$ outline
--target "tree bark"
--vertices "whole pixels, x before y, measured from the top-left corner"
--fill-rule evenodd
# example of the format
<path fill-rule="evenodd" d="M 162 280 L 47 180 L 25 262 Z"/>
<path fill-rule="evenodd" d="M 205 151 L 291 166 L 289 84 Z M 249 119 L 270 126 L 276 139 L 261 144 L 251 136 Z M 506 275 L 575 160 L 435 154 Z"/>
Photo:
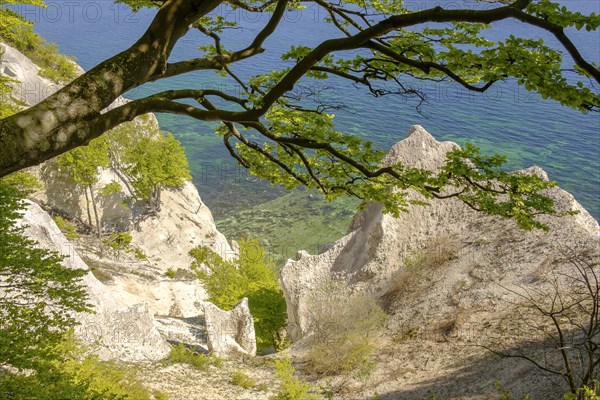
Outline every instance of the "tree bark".
<path fill-rule="evenodd" d="M 92 202 L 95 219 L 96 231 L 97 237 L 100 238 L 101 236 L 101 229 L 100 222 L 98 214 L 96 201 L 93 190 L 93 186 L 92 185 L 88 185 L 88 187 L 90 194 Z"/>
<path fill-rule="evenodd" d="M 87 189 L 87 187 L 84 187 L 84 192 L 86 199 L 86 208 L 88 219 L 88 224 L 91 230 L 92 228 L 93 230 L 93 225 L 90 208 L 90 201 Z"/>
<path fill-rule="evenodd" d="M 268 24 L 247 48 L 234 52 L 187 60 L 169 64 L 167 60 L 175 44 L 187 31 L 193 23 L 220 4 L 223 0 L 167 0 L 159 9 L 156 16 L 140 39 L 130 48 L 103 62 L 40 103 L 11 117 L 0 120 L 0 177 L 46 160 L 90 141 L 117 125 L 149 112 L 163 112 L 184 115 L 203 121 L 237 122 L 245 125 L 259 122 L 261 116 L 325 57 L 335 52 L 358 49 L 374 49 L 373 39 L 380 38 L 391 32 L 428 23 L 463 22 L 488 24 L 505 19 L 517 19 L 525 24 L 543 29 L 553 34 L 579 67 L 600 84 L 600 70 L 585 60 L 564 32 L 562 27 L 547 20 L 523 11 L 532 0 L 515 0 L 506 6 L 483 10 L 465 9 L 445 9 L 439 6 L 419 11 L 394 15 L 367 26 L 352 35 L 324 40 L 301 59 L 272 87 L 264 93 L 259 103 L 240 111 L 225 109 L 208 110 L 175 101 L 183 98 L 199 100 L 208 94 L 203 90 L 171 90 L 133 101 L 104 113 L 102 112 L 121 94 L 145 83 L 193 71 L 211 69 L 223 69 L 226 65 L 262 52 L 261 43 L 274 31 L 286 8 L 286 1 L 279 1 Z M 485 91 L 493 81 L 482 88 L 473 87 L 445 66 L 407 59 L 399 53 L 393 58 L 399 63 L 422 69 L 426 73 L 431 69 L 437 69 L 471 90 Z M 238 99 L 238 104 L 245 105 L 250 100 Z"/>
<path fill-rule="evenodd" d="M 43 101 L 18 114 L 0 121 L 0 146 L 2 153 L 0 160 L 0 177 L 27 167 L 32 166 L 57 155 L 84 144 L 103 133 L 97 129 L 89 130 L 89 123 L 101 116 L 103 110 L 123 93 L 165 73 L 167 66 L 167 60 L 176 41 L 186 33 L 192 23 L 218 5 L 221 0 L 169 0 L 161 7 L 147 30 L 133 46 L 98 65 Z"/>

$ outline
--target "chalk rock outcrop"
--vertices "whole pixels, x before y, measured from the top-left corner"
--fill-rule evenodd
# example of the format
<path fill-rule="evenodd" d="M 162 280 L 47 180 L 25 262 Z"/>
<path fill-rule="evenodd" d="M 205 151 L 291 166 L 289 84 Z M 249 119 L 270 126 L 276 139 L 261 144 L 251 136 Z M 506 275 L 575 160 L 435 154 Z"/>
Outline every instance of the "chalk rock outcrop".
<path fill-rule="evenodd" d="M 205 302 L 205 314 L 207 334 L 207 342 L 209 351 L 221 356 L 229 358 L 241 358 L 245 356 L 256 356 L 256 341 L 253 318 L 248 307 L 248 299 L 244 298 L 230 311 L 226 311 L 222 310 L 212 303 Z"/>
<path fill-rule="evenodd" d="M 111 254 L 107 254 L 101 243 L 95 243 L 91 237 L 73 243 L 82 259 L 101 275 L 122 303 L 132 305 L 142 302 L 147 303 L 153 314 L 186 318 L 196 317 L 202 313 L 202 302 L 208 297 L 190 270 L 192 260 L 188 253 L 193 248 L 199 245 L 205 245 L 228 260 L 238 253 L 232 249 L 224 236 L 216 228 L 211 212 L 202 201 L 193 183 L 188 181 L 181 189 L 167 189 L 163 191 L 161 209 L 157 215 L 143 216 L 143 205 L 125 206 L 129 192 L 118 171 L 106 169 L 100 171 L 99 179 L 93 188 L 97 204 L 96 209 L 101 226 L 106 232 L 130 232 L 133 238 L 129 250 L 137 249 L 139 255 L 144 255 L 145 259 L 136 258 L 130 251 L 120 255 L 118 260 Z M 70 181 L 67 171 L 61 171 L 53 160 L 28 170 L 44 184 L 45 189 L 32 195 L 35 201 L 74 221 L 78 220 L 90 225 L 86 195 L 81 188 Z M 33 106 L 63 86 L 38 75 L 40 68 L 19 51 L 0 42 L 0 73 L 18 81 L 10 84 L 14 88 L 10 95 L 13 101 Z M 159 133 L 158 122 L 153 114 L 149 114 L 132 120 L 133 129 L 144 132 L 150 137 Z M 113 181 L 121 185 L 123 191 L 100 197 L 98 192 Z M 168 269 L 187 271 L 187 279 L 169 279 L 164 275 Z M 126 99 L 119 97 L 108 109 L 126 103 Z M 78 65 L 78 73 L 84 73 Z"/>
<path fill-rule="evenodd" d="M 11 94 L 14 100 L 28 104 L 33 105 L 39 102 L 62 87 L 48 79 L 38 75 L 40 68 L 27 57 L 13 47 L 0 43 L 0 74 L 18 81 L 9 83 L 13 90 Z"/>
<path fill-rule="evenodd" d="M 119 295 L 99 281 L 89 272 L 83 279 L 83 284 L 89 296 L 89 301 L 93 306 L 95 314 L 82 313 L 77 315 L 77 319 L 80 324 L 76 329 L 75 333 L 85 343 L 97 345 L 99 349 L 98 354 L 102 359 L 115 359 L 132 362 L 141 361 L 154 361 L 159 360 L 167 356 L 170 348 L 156 328 L 154 318 L 146 304 L 140 303 L 128 306 L 119 301 Z M 21 221 L 25 229 L 25 234 L 30 238 L 38 242 L 40 247 L 57 252 L 65 257 L 63 264 L 65 268 L 82 269 L 89 270 L 87 266 L 79 256 L 49 215 L 37 204 L 29 202 Z"/>
<path fill-rule="evenodd" d="M 123 192 L 98 201 L 98 212 L 101 221 L 108 222 L 103 227 L 109 231 L 124 231 L 131 234 L 132 240 L 128 248 L 117 257 L 99 242 L 95 243 L 92 237 L 74 241 L 83 259 L 107 277 L 106 284 L 115 291 L 121 292 L 123 301 L 129 304 L 141 302 L 147 303 L 154 314 L 186 318 L 196 317 L 202 314 L 202 302 L 207 299 L 206 293 L 191 270 L 192 259 L 188 251 L 197 246 L 206 246 L 228 260 L 236 255 L 223 234 L 217 230 L 211 212 L 201 199 L 195 186 L 189 180 L 182 188 L 164 190 L 162 194 L 161 209 L 158 213 L 140 218 L 136 205 L 131 209 L 122 206 Z M 56 178 L 61 175 L 48 163 L 42 170 L 41 178 L 46 188 L 44 192 L 36 195 L 36 199 L 65 215 L 87 221 L 85 196 L 79 192 L 66 180 Z M 105 184 L 120 179 L 110 171 L 104 170 L 95 189 L 95 194 Z M 175 279 L 168 278 L 165 274 L 168 270 L 179 271 Z M 50 169 L 54 169 L 55 173 L 46 173 Z M 143 255 L 143 260 L 135 255 Z"/>
<path fill-rule="evenodd" d="M 587 248 L 597 253 L 599 248 L 600 230 L 598 224 L 573 196 L 556 186 L 547 193 L 554 199 L 558 211 L 578 210 L 575 216 L 541 216 L 540 220 L 550 227 L 549 231 L 522 231 L 513 221 L 484 215 L 473 210 L 455 198 L 443 200 L 428 200 L 429 206 L 413 205 L 397 218 L 383 213 L 381 204 L 372 203 L 356 215 L 346 236 L 337 241 L 324 253 L 317 255 L 300 252 L 296 260 L 288 260 L 281 272 L 281 281 L 287 304 L 288 318 L 288 332 L 293 340 L 298 340 L 309 333 L 308 308 L 316 290 L 330 280 L 339 281 L 350 289 L 368 291 L 388 305 L 388 312 L 396 315 L 398 320 L 420 326 L 457 314 L 457 310 L 484 308 L 493 311 L 507 294 L 499 285 L 512 289 L 530 281 L 550 267 L 556 270 L 565 267 L 565 261 L 560 261 L 558 255 L 563 248 Z M 399 162 L 411 167 L 418 167 L 435 171 L 443 165 L 446 153 L 457 145 L 451 142 L 439 142 L 420 126 L 413 126 L 405 139 L 393 146 L 384 161 L 386 165 Z M 423 278 L 410 281 L 410 275 L 416 276 L 410 265 L 418 264 L 416 260 L 426 259 L 430 265 L 422 268 Z M 534 173 L 546 178 L 546 173 L 534 166 L 523 173 Z M 420 199 L 413 192 L 411 198 Z"/>

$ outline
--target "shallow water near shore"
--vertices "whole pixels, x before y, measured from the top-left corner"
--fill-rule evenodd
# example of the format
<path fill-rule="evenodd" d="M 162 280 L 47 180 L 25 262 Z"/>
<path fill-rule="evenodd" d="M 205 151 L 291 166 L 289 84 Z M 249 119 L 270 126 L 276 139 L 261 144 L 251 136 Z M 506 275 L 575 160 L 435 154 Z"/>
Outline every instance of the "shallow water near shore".
<path fill-rule="evenodd" d="M 564 189 L 572 193 L 596 219 L 600 219 L 600 113 L 583 113 L 563 107 L 553 101 L 543 101 L 538 95 L 529 93 L 512 82 L 499 83 L 483 94 L 469 93 L 457 85 L 446 83 L 413 83 L 427 94 L 428 100 L 418 111 L 416 100 L 397 97 L 373 98 L 362 89 L 338 80 L 317 83 L 324 100 L 344 100 L 346 108 L 336 111 L 336 126 L 342 131 L 366 137 L 382 149 L 387 149 L 404 137 L 411 125 L 421 124 L 439 140 L 452 140 L 459 143 L 472 142 L 488 153 L 495 152 L 507 155 L 509 169 L 519 169 L 538 164 Z M 226 235 L 258 236 L 266 229 L 249 226 L 241 233 L 239 221 L 235 223 L 230 219 L 244 211 L 251 213 L 287 212 L 298 217 L 307 204 L 300 200 L 296 202 L 275 201 L 283 196 L 291 196 L 284 191 L 252 178 L 229 157 L 220 139 L 213 134 L 215 125 L 173 115 L 157 115 L 162 129 L 172 132 L 185 146 L 194 180 L 204 201 L 212 211 L 219 226 Z M 124 5 L 116 5 L 109 1 L 84 1 L 79 3 L 54 2 L 45 13 L 31 7 L 23 13 L 36 23 L 36 29 L 47 39 L 58 44 L 61 51 L 77 58 L 77 62 L 86 69 L 128 47 L 146 28 L 153 15 L 153 11 L 144 10 L 135 15 Z M 324 23 L 318 9 L 309 7 L 301 12 L 289 13 L 275 33 L 264 45 L 266 53 L 235 65 L 231 68 L 243 78 L 287 65 L 276 56 L 296 44 L 314 45 L 330 35 L 340 36 L 332 27 Z M 223 79 L 211 72 L 191 74 L 147 85 L 128 93 L 128 97 L 137 98 L 169 88 L 210 87 L 233 93 L 240 89 L 230 80 Z M 245 46 L 266 21 L 266 15 L 262 19 L 223 7 L 216 11 L 227 19 L 239 21 L 241 28 L 227 32 L 223 35 L 226 48 L 236 49 Z M 570 35 L 589 60 L 600 64 L 600 37 L 595 33 L 571 31 Z M 200 55 L 197 47 L 207 41 L 194 34 L 189 34 L 180 41 L 172 55 L 173 61 Z M 507 20 L 488 32 L 490 38 L 501 38 L 510 33 L 519 36 L 526 28 Z M 353 213 L 333 214 L 338 220 L 335 228 L 324 225 L 318 229 L 330 230 L 330 238 L 338 237 Z M 600 13 L 600 2 L 579 0 L 566 2 L 571 9 Z M 330 211 L 320 200 L 307 210 L 312 216 L 322 214 L 324 220 Z M 346 202 L 332 207 L 352 210 L 357 202 Z M 278 204 L 288 210 L 274 210 L 270 207 Z M 423 1 L 418 6 L 433 5 L 431 1 Z M 545 37 L 546 43 L 554 43 L 553 38 Z M 460 6 L 468 6 L 475 3 L 465 1 Z"/>

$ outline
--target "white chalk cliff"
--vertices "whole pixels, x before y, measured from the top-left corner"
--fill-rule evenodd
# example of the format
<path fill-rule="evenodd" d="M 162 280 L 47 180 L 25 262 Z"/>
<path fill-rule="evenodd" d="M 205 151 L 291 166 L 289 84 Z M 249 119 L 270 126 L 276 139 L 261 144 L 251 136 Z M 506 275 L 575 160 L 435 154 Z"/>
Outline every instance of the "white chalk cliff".
<path fill-rule="evenodd" d="M 337 241 L 324 253 L 316 255 L 300 252 L 297 259 L 288 261 L 281 272 L 281 281 L 287 302 L 289 334 L 297 340 L 309 333 L 308 308 L 316 290 L 329 280 L 341 281 L 352 290 L 368 291 L 384 302 L 393 302 L 389 309 L 397 316 L 398 323 L 410 322 L 416 326 L 435 320 L 441 320 L 460 310 L 480 307 L 492 312 L 505 295 L 497 284 L 510 287 L 521 285 L 546 268 L 560 269 L 565 263 L 558 261 L 560 249 L 566 247 L 588 247 L 597 253 L 599 247 L 600 231 L 597 221 L 566 191 L 556 187 L 547 193 L 555 200 L 557 210 L 561 212 L 573 209 L 580 212 L 574 216 L 540 216 L 541 221 L 550 226 L 550 231 L 524 231 L 518 228 L 514 221 L 484 215 L 471 209 L 455 198 L 429 201 L 430 206 L 413 205 L 397 218 L 383 213 L 381 204 L 371 203 L 356 215 L 349 230 L 349 234 Z M 394 145 L 384 160 L 385 165 L 401 162 L 405 165 L 435 171 L 442 166 L 447 152 L 457 145 L 451 142 L 439 142 L 420 126 L 413 126 L 405 139 Z M 426 289 L 416 283 L 409 290 L 417 292 L 400 298 L 392 298 L 398 283 L 407 272 L 407 263 L 420 251 L 454 252 L 439 270 L 421 280 L 428 282 Z M 525 172 L 535 173 L 547 179 L 546 173 L 538 167 L 532 167 Z"/>
<path fill-rule="evenodd" d="M 162 359 L 168 355 L 169 347 L 156 328 L 153 315 L 145 304 L 141 303 L 130 306 L 123 304 L 120 300 L 120 295 L 96 279 L 92 273 L 88 272 L 82 279 L 83 285 L 89 296 L 89 301 L 93 306 L 95 313 L 82 313 L 77 316 L 78 324 L 75 333 L 85 343 L 98 346 L 100 356 L 105 359 L 118 359 L 124 361 L 154 361 Z M 90 270 L 71 245 L 49 215 L 37 203 L 29 202 L 20 223 L 25 227 L 25 234 L 30 238 L 36 240 L 41 248 L 58 252 L 65 257 L 62 264 L 65 268 Z"/>
<path fill-rule="evenodd" d="M 190 268 L 192 260 L 188 252 L 197 245 L 205 245 L 227 258 L 235 257 L 235 253 L 225 238 L 216 228 L 211 212 L 202 201 L 194 185 L 187 181 L 182 188 L 164 190 L 161 197 L 161 211 L 154 215 L 138 219 L 141 207 L 123 208 L 124 193 L 113 194 L 98 201 L 98 214 L 104 228 L 109 231 L 128 231 L 133 238 L 130 248 L 137 250 L 147 258 L 139 260 L 130 251 L 117 257 L 91 235 L 69 241 L 63 235 L 45 209 L 76 220 L 86 220 L 86 201 L 84 193 L 68 180 L 65 172 L 59 170 L 52 160 L 28 170 L 45 185 L 44 190 L 32 195 L 33 199 L 45 208 L 31 202 L 22 221 L 28 225 L 27 234 L 45 248 L 67 255 L 65 267 L 92 270 L 103 282 L 89 272 L 84 281 L 97 313 L 79 316 L 80 326 L 76 332 L 87 342 L 99 341 L 101 357 L 128 361 L 157 360 L 168 355 L 167 339 L 175 332 L 198 342 L 205 341 L 203 328 L 180 319 L 202 320 L 207 295 Z M 14 88 L 8 99 L 24 106 L 36 104 L 63 86 L 38 75 L 40 68 L 17 50 L 0 42 L 0 73 L 18 81 L 9 84 Z M 152 135 L 158 132 L 158 123 L 153 114 L 133 120 L 135 127 Z M 101 170 L 99 182 L 95 186 L 95 192 L 113 181 L 123 184 L 115 170 Z M 164 273 L 170 269 L 179 271 L 175 278 L 169 278 Z M 112 106 L 126 102 L 125 98 L 118 98 Z M 159 335 L 159 330 L 164 334 L 164 338 Z"/>

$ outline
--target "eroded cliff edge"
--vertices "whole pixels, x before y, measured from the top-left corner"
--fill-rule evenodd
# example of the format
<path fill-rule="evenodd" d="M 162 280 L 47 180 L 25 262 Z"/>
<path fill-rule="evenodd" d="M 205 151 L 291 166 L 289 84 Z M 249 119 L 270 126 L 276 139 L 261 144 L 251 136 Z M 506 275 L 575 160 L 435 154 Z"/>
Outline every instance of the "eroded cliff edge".
<path fill-rule="evenodd" d="M 202 201 L 194 185 L 188 180 L 181 188 L 164 190 L 159 213 L 146 214 L 143 204 L 133 204 L 129 207 L 124 207 L 125 191 L 102 197 L 98 202 L 97 212 L 106 236 L 116 232 L 128 232 L 132 239 L 126 250 L 117 254 L 92 234 L 75 235 L 67 240 L 54 221 L 53 216 L 63 217 L 75 224 L 85 218 L 87 199 L 81 189 L 70 180 L 66 171 L 62 171 L 54 160 L 27 170 L 45 186 L 31 195 L 22 223 L 28 227 L 26 233 L 43 247 L 58 252 L 66 257 L 64 262 L 65 268 L 81 268 L 90 271 L 85 277 L 84 283 L 97 314 L 79 315 L 80 324 L 76 333 L 87 343 L 100 344 L 99 353 L 102 357 L 130 361 L 158 360 L 165 357 L 169 351 L 166 339 L 206 346 L 203 319 L 206 293 L 191 270 L 192 258 L 187 253 L 196 246 L 206 246 L 226 258 L 234 257 L 236 253 L 216 227 L 210 211 Z M 31 106 L 59 89 L 62 86 L 38 75 L 40 68 L 17 50 L 0 42 L 2 56 L 0 60 L 0 73 L 15 80 L 11 85 L 13 90 L 6 99 L 21 107 Z M 156 118 L 152 114 L 133 120 L 132 126 L 150 137 L 158 133 L 159 127 Z M 99 171 L 100 176 L 93 188 L 95 193 L 112 181 L 126 187 L 119 171 L 106 168 Z M 127 99 L 119 98 L 113 105 L 125 103 Z M 167 271 L 176 271 L 176 276 L 168 276 Z"/>

